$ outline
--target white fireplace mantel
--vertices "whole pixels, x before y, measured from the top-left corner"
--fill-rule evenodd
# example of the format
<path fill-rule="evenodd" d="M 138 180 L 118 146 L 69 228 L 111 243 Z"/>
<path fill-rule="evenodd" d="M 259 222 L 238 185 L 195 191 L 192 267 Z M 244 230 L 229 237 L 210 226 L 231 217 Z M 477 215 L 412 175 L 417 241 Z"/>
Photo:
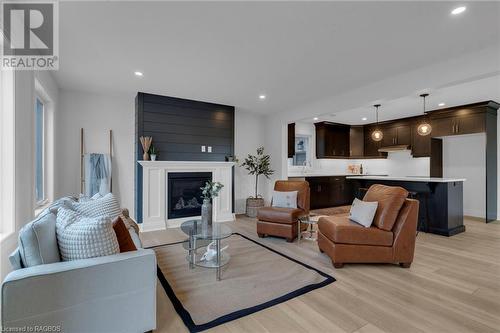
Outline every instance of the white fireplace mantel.
<path fill-rule="evenodd" d="M 195 217 L 168 219 L 168 172 L 208 172 L 212 173 L 212 180 L 223 184 L 224 186 L 218 197 L 213 200 L 213 222 L 221 222 L 234 221 L 234 216 L 232 204 L 232 189 L 233 185 L 232 168 L 235 164 L 234 162 L 213 162 L 191 161 L 139 161 L 143 171 L 142 225 L 141 226 L 142 231 L 162 230 L 168 228 L 172 228 L 179 227 L 182 222 L 195 218 Z"/>

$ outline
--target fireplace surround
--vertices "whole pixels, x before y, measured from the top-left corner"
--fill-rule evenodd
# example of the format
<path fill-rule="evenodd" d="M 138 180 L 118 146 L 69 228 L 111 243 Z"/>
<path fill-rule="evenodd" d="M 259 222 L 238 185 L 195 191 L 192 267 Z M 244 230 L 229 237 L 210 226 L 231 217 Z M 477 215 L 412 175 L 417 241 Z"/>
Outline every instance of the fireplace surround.
<path fill-rule="evenodd" d="M 234 162 L 189 161 L 137 161 L 142 167 L 142 222 L 140 225 L 141 231 L 163 230 L 167 228 L 174 228 L 179 227 L 182 222 L 195 218 L 200 218 L 200 214 L 188 216 L 180 217 L 169 216 L 169 210 L 172 205 L 170 199 L 171 194 L 168 188 L 169 179 L 176 179 L 175 177 L 185 177 L 190 175 L 201 174 L 211 175 L 212 181 L 222 183 L 224 186 L 218 197 L 214 198 L 212 202 L 213 206 L 213 222 L 223 222 L 234 221 L 233 202 L 233 170 Z M 174 200 L 174 205 L 179 202 Z"/>

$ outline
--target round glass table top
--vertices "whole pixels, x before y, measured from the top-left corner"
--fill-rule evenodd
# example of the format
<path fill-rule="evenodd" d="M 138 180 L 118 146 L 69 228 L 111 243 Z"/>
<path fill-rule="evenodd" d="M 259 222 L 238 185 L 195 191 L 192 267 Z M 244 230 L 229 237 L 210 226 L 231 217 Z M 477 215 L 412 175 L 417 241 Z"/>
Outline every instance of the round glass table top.
<path fill-rule="evenodd" d="M 214 240 L 227 238 L 232 235 L 232 231 L 230 227 L 222 223 L 214 223 L 210 226 L 202 224 L 201 220 L 189 220 L 181 224 L 181 229 L 186 235 L 194 237 L 198 239 Z"/>

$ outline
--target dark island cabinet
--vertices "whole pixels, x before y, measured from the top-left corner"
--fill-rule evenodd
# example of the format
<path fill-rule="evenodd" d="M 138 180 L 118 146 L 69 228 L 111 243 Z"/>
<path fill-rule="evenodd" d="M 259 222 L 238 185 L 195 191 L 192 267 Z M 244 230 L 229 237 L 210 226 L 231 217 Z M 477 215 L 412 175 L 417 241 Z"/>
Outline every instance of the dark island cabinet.
<path fill-rule="evenodd" d="M 347 181 L 345 176 L 322 176 L 320 177 L 306 177 L 306 180 L 309 182 L 311 194 L 310 203 L 311 201 L 311 209 L 316 209 L 340 206 L 351 204 L 354 197 L 351 183 Z"/>

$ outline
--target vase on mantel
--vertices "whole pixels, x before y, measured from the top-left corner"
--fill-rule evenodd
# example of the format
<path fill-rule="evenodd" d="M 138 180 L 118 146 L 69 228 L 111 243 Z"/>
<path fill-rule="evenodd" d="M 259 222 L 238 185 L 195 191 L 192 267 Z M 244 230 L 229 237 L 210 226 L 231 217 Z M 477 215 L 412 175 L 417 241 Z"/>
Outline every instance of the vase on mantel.
<path fill-rule="evenodd" d="M 210 199 L 209 198 L 205 198 L 204 197 L 203 202 L 201 209 L 201 215 L 202 225 L 211 227 L 212 225 L 212 204 Z"/>

